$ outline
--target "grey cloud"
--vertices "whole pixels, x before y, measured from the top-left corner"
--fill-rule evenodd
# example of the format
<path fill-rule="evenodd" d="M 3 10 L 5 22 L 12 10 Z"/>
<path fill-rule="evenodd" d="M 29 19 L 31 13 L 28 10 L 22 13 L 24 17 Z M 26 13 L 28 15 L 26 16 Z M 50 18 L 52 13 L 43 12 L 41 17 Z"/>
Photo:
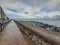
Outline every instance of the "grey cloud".
<path fill-rule="evenodd" d="M 54 13 L 55 11 L 60 11 L 60 0 L 3 0 L 0 2 L 0 4 L 3 8 L 8 11 L 7 8 L 12 9 L 12 10 L 10 10 L 12 12 L 12 10 L 14 11 L 14 10 L 19 11 L 20 14 L 20 10 L 22 12 L 28 11 L 28 12 L 53 12 Z M 10 14 L 10 13 L 7 13 L 7 14 Z M 16 13 L 17 13 L 17 12 Z M 13 13 L 12 14 L 13 14 Z M 11 15 L 12 16 L 12 15 Z"/>
<path fill-rule="evenodd" d="M 25 3 L 23 4 L 24 5 L 24 4 L 27 5 L 28 7 L 32 7 L 32 9 L 36 10 L 34 8 L 36 8 L 41 11 L 42 9 L 45 9 L 44 11 L 57 11 L 57 10 L 60 10 L 60 0 L 6 0 L 4 2 L 10 5 L 11 4 L 11 6 L 15 4 L 16 5 L 16 2 L 20 4 L 19 6 L 21 5 L 21 1 L 22 3 Z M 18 6 L 16 8 L 18 8 Z M 25 7 L 23 9 L 26 8 Z M 40 9 L 38 9 L 39 7 Z M 11 3 L 9 4 L 9 3 Z M 14 8 L 14 7 L 13 7 Z M 45 8 L 46 8 L 46 9 Z M 41 9 L 41 10 L 40 10 Z"/>

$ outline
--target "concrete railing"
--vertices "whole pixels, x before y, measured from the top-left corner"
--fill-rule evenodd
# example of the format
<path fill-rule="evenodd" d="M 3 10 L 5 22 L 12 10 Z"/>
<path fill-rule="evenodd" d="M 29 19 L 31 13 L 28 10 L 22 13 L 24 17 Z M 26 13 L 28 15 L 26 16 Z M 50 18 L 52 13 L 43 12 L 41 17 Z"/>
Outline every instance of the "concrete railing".
<path fill-rule="evenodd" d="M 8 20 L 8 21 L 1 23 L 0 24 L 0 33 L 2 31 L 11 20 Z"/>
<path fill-rule="evenodd" d="M 32 27 L 29 25 L 22 23 L 24 22 L 19 22 L 15 21 L 22 32 L 24 32 L 36 45 L 60 45 L 60 33 L 55 32 L 53 31 L 47 30 L 42 28 Z"/>

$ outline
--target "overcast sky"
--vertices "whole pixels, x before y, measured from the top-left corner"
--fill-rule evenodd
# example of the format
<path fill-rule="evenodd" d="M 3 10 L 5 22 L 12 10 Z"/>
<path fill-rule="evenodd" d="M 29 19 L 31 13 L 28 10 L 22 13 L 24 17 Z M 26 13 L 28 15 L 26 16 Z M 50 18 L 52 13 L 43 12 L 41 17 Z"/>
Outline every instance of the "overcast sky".
<path fill-rule="evenodd" d="M 52 18 L 56 16 L 56 15 L 60 15 L 60 0 L 0 0 L 0 5 L 4 10 L 8 17 L 9 16 L 11 18 L 24 18 L 31 19 L 38 18 L 36 19 L 41 18 L 47 17 L 45 18 L 49 17 L 48 16 Z M 25 14 L 24 12 L 29 12 L 29 14 Z"/>

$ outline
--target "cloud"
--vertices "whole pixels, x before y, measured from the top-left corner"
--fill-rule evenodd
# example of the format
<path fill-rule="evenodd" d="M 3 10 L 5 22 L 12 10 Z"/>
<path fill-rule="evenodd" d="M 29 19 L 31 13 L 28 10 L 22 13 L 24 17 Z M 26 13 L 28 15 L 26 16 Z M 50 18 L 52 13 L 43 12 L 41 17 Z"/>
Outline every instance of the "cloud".
<path fill-rule="evenodd" d="M 43 12 L 44 11 L 51 12 L 52 10 L 52 12 L 56 11 L 60 11 L 60 0 L 52 0 L 48 1 L 46 5 L 42 7 Z"/>
<path fill-rule="evenodd" d="M 47 16 L 52 17 L 54 17 L 56 15 L 60 15 L 59 11 L 60 13 L 60 0 L 1 0 L 0 3 L 0 4 L 4 10 L 5 12 L 8 16 L 14 18 L 12 17 L 18 18 L 22 18 L 20 17 L 25 18 L 29 19 L 28 18 L 30 19 L 33 18 L 43 18 Z M 28 15 L 23 13 L 25 12 L 29 12 L 29 14 Z M 39 12 L 37 14 L 34 12 Z M 35 13 L 35 14 L 34 15 L 34 13 Z"/>

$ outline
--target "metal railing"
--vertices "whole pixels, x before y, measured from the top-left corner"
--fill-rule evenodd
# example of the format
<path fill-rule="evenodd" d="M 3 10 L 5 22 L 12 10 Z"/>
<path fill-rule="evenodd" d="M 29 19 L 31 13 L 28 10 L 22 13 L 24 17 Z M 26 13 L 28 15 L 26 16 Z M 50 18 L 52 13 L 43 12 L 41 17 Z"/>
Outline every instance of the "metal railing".
<path fill-rule="evenodd" d="M 22 23 L 22 22 L 15 21 L 22 32 L 26 34 L 36 45 L 60 45 L 60 37 L 59 33 L 58 33 L 51 31 L 40 28 L 39 29 L 37 28 L 31 27 L 27 25 Z"/>
<path fill-rule="evenodd" d="M 0 33 L 2 31 L 11 20 L 8 20 L 8 21 L 1 23 L 0 24 Z"/>

